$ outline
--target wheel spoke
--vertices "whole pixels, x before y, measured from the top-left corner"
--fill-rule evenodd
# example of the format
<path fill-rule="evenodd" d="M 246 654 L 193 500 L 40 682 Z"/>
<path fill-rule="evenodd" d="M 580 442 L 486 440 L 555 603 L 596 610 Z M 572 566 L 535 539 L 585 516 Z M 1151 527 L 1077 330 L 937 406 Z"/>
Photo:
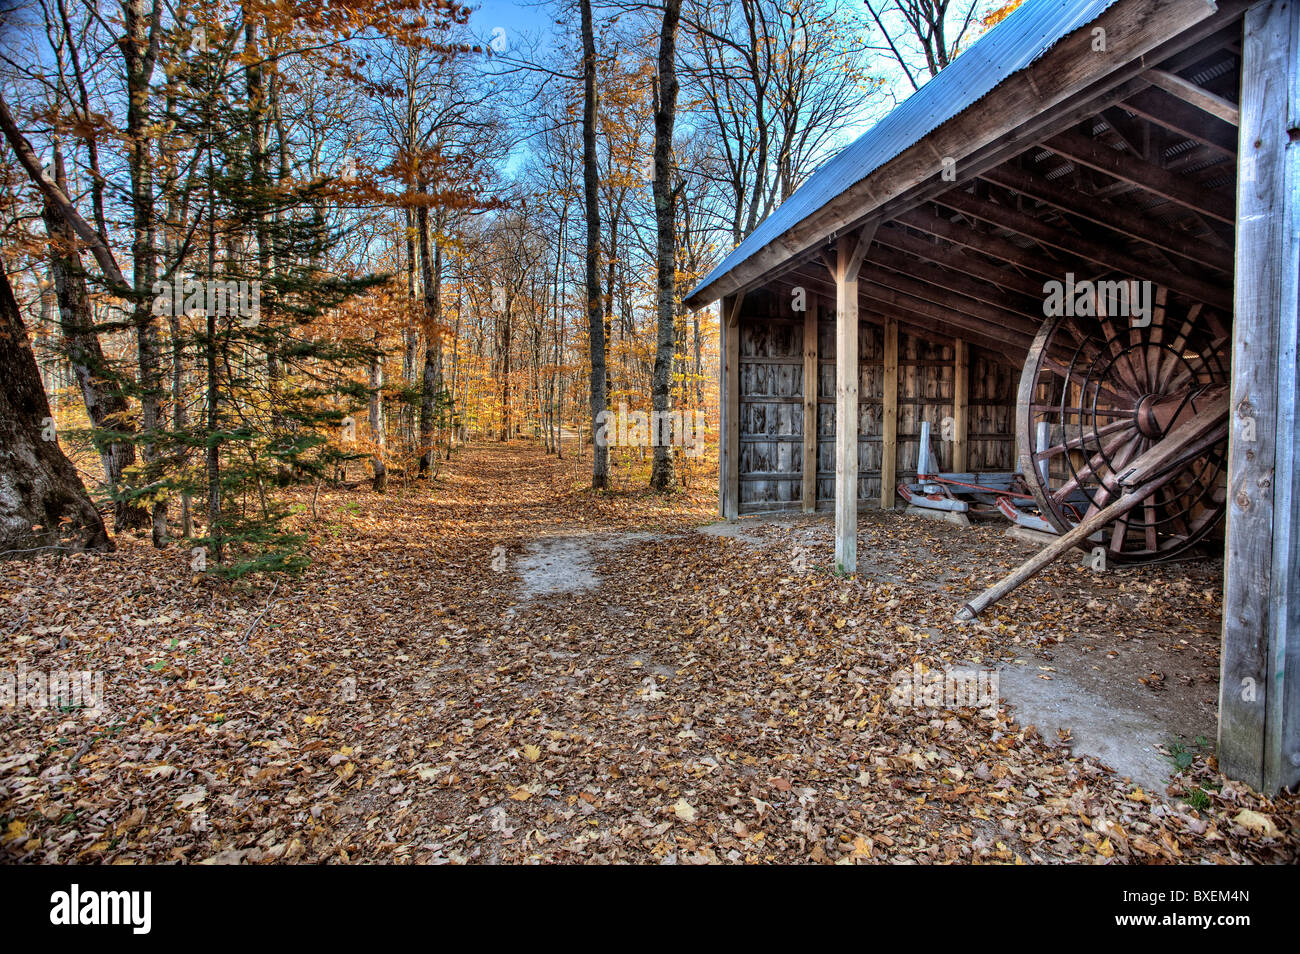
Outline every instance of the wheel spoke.
<path fill-rule="evenodd" d="M 1062 443 L 1034 452 L 1033 457 L 1036 462 L 1071 450 L 1082 449 L 1087 441 L 1114 433 L 1121 430 L 1130 430 L 1136 427 L 1132 421 L 1114 421 L 1094 431 L 1067 440 Z"/>
<path fill-rule="evenodd" d="M 1077 370 L 1070 369 L 1052 358 L 1045 358 L 1044 363 L 1045 367 L 1083 389 L 1094 387 L 1098 389 L 1098 394 L 1114 404 L 1134 406 L 1141 395 L 1136 393 L 1124 392 L 1123 396 L 1110 388 L 1097 382 L 1090 381 Z"/>
<path fill-rule="evenodd" d="M 1039 332 L 1022 375 L 1017 423 L 1022 446 L 1029 448 L 1024 479 L 1037 498 L 1045 518 L 1063 532 L 1108 505 L 1123 492 L 1116 476 L 1160 441 L 1159 433 L 1201 409 L 1203 390 L 1206 403 L 1221 410 L 1227 328 L 1197 303 L 1184 311 L 1172 312 L 1168 290 L 1158 287 L 1147 326 L 1127 326 L 1098 306 L 1096 322 L 1084 325 L 1072 318 L 1049 319 Z M 1099 538 L 1118 562 L 1141 562 L 1176 555 L 1197 543 L 1227 508 L 1222 446 L 1188 459 L 1156 479 L 1147 497 L 1123 517 L 1110 522 Z"/>
<path fill-rule="evenodd" d="M 1115 470 L 1132 458 L 1132 453 L 1141 438 L 1139 434 L 1126 435 L 1121 433 L 1116 439 L 1093 455 L 1085 466 L 1078 471 L 1058 489 L 1053 496 L 1063 501 L 1081 487 L 1083 481 L 1097 474 L 1104 485 L 1104 476 L 1099 475 L 1099 469 L 1104 465 Z M 1111 465 L 1111 452 L 1115 452 L 1117 457 L 1123 456 L 1123 462 L 1117 465 Z"/>
<path fill-rule="evenodd" d="M 1098 314 L 1098 320 L 1112 359 L 1112 366 L 1135 399 L 1140 397 L 1143 389 L 1140 383 L 1140 376 L 1133 364 L 1131 353 L 1124 348 L 1119 339 L 1118 333 L 1111 323 L 1110 315 Z M 1121 368 L 1120 361 L 1126 366 Z"/>

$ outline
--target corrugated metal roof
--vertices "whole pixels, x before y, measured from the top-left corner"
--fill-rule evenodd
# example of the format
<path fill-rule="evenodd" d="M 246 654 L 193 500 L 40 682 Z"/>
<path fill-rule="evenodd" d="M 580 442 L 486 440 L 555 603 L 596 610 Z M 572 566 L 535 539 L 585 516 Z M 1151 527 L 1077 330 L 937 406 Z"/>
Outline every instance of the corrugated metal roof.
<path fill-rule="evenodd" d="M 863 135 L 817 169 L 804 184 L 776 209 L 686 297 L 694 296 L 754 254 L 931 132 L 987 95 L 1002 81 L 1031 65 L 1060 40 L 1099 16 L 1118 0 L 1027 0 L 1018 8 Z"/>

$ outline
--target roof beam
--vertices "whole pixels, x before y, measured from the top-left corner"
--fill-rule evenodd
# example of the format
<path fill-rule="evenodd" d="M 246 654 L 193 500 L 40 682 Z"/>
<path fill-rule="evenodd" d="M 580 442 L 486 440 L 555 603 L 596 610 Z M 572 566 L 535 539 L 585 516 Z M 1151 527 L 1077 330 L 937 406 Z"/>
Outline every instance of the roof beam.
<path fill-rule="evenodd" d="M 931 263 L 911 258 L 894 250 L 876 247 L 869 253 L 868 261 L 898 274 L 899 280 L 889 279 L 894 287 L 925 297 L 924 285 L 932 286 L 948 294 L 962 297 L 991 310 L 985 313 L 993 321 L 1011 321 L 1018 317 L 1027 319 L 1030 325 L 1025 329 L 1035 331 L 1043 316 L 1042 307 L 1043 293 L 1039 286 L 1032 297 L 1019 295 L 985 283 L 967 274 L 947 270 Z"/>
<path fill-rule="evenodd" d="M 1121 104 L 1122 108 L 1147 121 L 1156 124 L 1177 134 L 1201 143 L 1229 157 L 1235 158 L 1237 154 L 1237 130 L 1230 125 L 1197 109 L 1159 89 L 1150 88 L 1131 97 Z"/>
<path fill-rule="evenodd" d="M 1199 264 L 1224 272 L 1232 272 L 1232 250 L 1217 248 L 1194 238 L 1171 230 L 1128 206 L 1107 203 L 1076 189 L 1068 189 L 1046 179 L 1009 165 L 1003 165 L 980 176 L 989 182 L 1048 204 L 1060 210 Z"/>
<path fill-rule="evenodd" d="M 1001 363 L 1018 370 L 1022 367 L 1029 348 L 1014 336 L 998 337 L 996 330 L 989 334 L 977 332 L 917 315 L 903 308 L 891 307 L 887 316 L 884 311 L 870 307 L 875 303 L 869 300 L 859 310 L 860 317 L 882 327 L 891 316 L 897 321 L 900 330 L 911 336 L 941 345 L 951 345 L 954 338 L 960 339 L 989 353 Z"/>
<path fill-rule="evenodd" d="M 950 344 L 951 337 L 960 337 L 974 345 L 989 351 L 1011 367 L 1019 367 L 1032 339 L 971 318 L 946 312 L 934 306 L 926 306 L 924 314 L 897 303 L 903 299 L 888 303 L 888 307 L 859 290 L 859 317 L 881 326 L 891 317 L 897 320 L 901 329 L 912 335 L 942 344 Z M 795 271 L 783 277 L 782 282 L 792 287 L 801 286 L 816 291 L 819 296 L 834 300 L 835 286 L 817 276 Z"/>
<path fill-rule="evenodd" d="M 1237 106 L 1229 101 L 1209 91 L 1204 89 L 1174 73 L 1159 69 L 1153 69 L 1144 74 L 1151 83 L 1192 106 L 1233 126 L 1240 126 L 1240 112 Z"/>
<path fill-rule="evenodd" d="M 964 310 L 963 306 L 969 305 L 957 296 L 948 296 L 943 305 L 933 301 L 936 291 L 929 292 L 925 298 L 902 291 L 878 281 L 860 281 L 860 294 L 889 307 L 884 313 L 890 314 L 892 308 L 901 308 L 920 317 L 928 324 L 943 324 L 969 332 L 1006 340 L 1028 349 L 1034 335 L 1025 330 L 1024 323 L 1018 322 L 1012 327 L 984 317 L 978 317 Z"/>
<path fill-rule="evenodd" d="M 897 222 L 1003 261 L 1013 266 L 1027 269 L 1053 279 L 1059 278 L 1063 270 L 1070 270 L 1077 258 L 1058 259 L 1042 254 L 1037 248 L 1023 248 L 1006 238 L 978 230 L 967 223 L 958 223 L 930 209 L 916 209 L 900 215 Z"/>
<path fill-rule="evenodd" d="M 881 228 L 876 235 L 877 244 L 887 246 L 908 253 L 926 261 L 978 278 L 990 284 L 1032 297 L 1042 297 L 1041 281 L 1025 275 L 1017 271 L 987 262 L 982 258 L 963 252 L 960 246 L 943 241 L 931 241 L 899 227 Z"/>
<path fill-rule="evenodd" d="M 1231 225 L 1235 222 L 1235 205 L 1233 196 L 1218 193 L 1208 193 L 1178 176 L 1159 167 L 1113 149 L 1097 139 L 1092 139 L 1075 132 L 1065 132 L 1040 144 L 1056 154 L 1167 199 L 1191 210 Z"/>
<path fill-rule="evenodd" d="M 1091 261 L 1134 277 L 1147 278 L 1201 302 L 1226 310 L 1231 308 L 1231 288 L 1183 273 L 1169 267 L 1145 262 L 1112 247 L 1060 229 L 1020 212 L 960 191 L 954 191 L 940 196 L 936 201 L 943 205 L 991 224 L 1023 235 L 1041 244 L 1077 254 Z"/>

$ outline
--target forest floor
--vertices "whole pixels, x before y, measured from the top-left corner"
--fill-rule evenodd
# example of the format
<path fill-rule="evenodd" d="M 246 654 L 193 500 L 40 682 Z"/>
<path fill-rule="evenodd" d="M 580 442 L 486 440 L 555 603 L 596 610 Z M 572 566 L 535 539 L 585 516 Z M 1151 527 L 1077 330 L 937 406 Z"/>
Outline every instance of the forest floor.
<path fill-rule="evenodd" d="M 1220 587 L 1213 564 L 1092 573 L 1073 563 L 1057 564 L 975 624 L 952 624 L 959 603 L 1025 555 L 996 528 L 961 529 L 895 514 L 863 512 L 858 577 L 832 574 L 828 520 L 749 521 L 717 533 L 712 483 L 664 499 L 638 490 L 596 494 L 587 489 L 589 460 L 559 462 L 532 446 L 479 444 L 461 450 L 433 486 L 326 492 L 298 517 L 310 533 L 313 564 L 300 578 L 229 585 L 191 572 L 187 548 L 154 551 L 144 539 L 120 538 L 116 554 L 0 563 L 0 671 L 103 673 L 100 709 L 0 708 L 0 861 L 85 863 L 337 861 L 342 862 L 1294 862 L 1300 858 L 1300 798 L 1265 799 L 1215 773 L 1210 741 L 1168 742 L 1169 767 L 1186 766 L 1166 788 L 1144 788 L 1074 748 L 1068 724 L 1046 732 L 1009 702 L 977 708 L 899 698 L 894 674 L 967 667 L 1028 673 L 1050 686 L 1061 659 L 1073 659 L 1072 687 L 1089 672 L 1160 709 L 1171 691 L 1214 700 Z"/>

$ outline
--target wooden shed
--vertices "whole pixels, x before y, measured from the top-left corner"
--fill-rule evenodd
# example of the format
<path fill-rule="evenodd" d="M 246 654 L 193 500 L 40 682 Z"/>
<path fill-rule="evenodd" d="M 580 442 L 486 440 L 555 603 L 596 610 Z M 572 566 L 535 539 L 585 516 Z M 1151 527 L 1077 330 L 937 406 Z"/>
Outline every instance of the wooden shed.
<path fill-rule="evenodd" d="M 973 474 L 1016 471 L 1027 476 L 1042 509 L 1062 531 L 1114 512 L 1098 540 L 1116 559 L 1164 560 L 1198 543 L 1226 538 L 1223 666 L 1220 705 L 1220 761 L 1226 772 L 1265 789 L 1300 782 L 1300 606 L 1300 494 L 1296 494 L 1297 286 L 1300 281 L 1300 10 L 1293 0 L 1029 0 L 853 144 L 826 163 L 689 294 L 690 307 L 719 303 L 722 334 L 719 508 L 724 517 L 782 509 L 834 509 L 836 563 L 845 573 L 857 570 L 857 507 L 895 505 L 895 486 L 916 477 L 922 423 L 930 424 L 938 470 Z"/>

